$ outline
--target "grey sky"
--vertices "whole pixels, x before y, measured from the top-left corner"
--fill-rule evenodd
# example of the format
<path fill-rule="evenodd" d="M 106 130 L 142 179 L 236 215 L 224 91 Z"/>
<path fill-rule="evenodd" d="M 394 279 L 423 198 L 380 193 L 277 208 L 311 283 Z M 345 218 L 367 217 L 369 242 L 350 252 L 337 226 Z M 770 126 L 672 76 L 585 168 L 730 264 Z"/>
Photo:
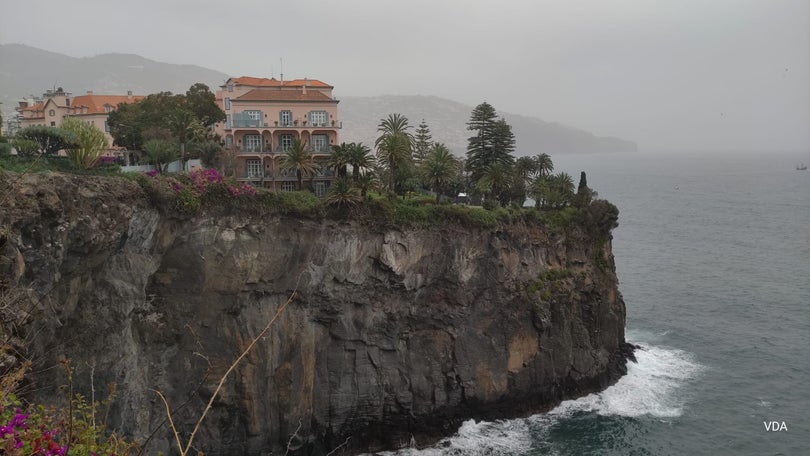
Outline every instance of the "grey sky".
<path fill-rule="evenodd" d="M 66 2 L 35 0 L 0 0 L 0 43 L 21 43 L 78 57 L 110 52 L 134 53 L 159 61 L 197 64 L 235 75 L 267 76 L 280 73 L 279 58 L 283 58 L 285 77 L 313 77 L 334 84 L 338 95 L 424 94 L 440 96 L 471 104 L 486 100 L 502 111 L 530 115 L 583 128 L 601 135 L 611 135 L 638 141 L 642 150 L 789 150 L 810 152 L 810 0 L 537 1 L 505 0 L 351 0 L 329 1 L 216 0 L 158 1 L 73 0 Z"/>

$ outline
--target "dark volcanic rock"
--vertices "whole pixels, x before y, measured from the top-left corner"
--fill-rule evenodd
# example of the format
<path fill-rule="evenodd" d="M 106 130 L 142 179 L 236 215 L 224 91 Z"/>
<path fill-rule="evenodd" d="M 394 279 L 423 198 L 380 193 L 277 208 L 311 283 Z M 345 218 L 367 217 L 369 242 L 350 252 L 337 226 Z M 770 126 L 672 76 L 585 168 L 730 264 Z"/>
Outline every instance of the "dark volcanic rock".
<path fill-rule="evenodd" d="M 491 231 L 455 226 L 425 230 L 380 229 L 353 222 L 321 221 L 247 214 L 174 219 L 157 213 L 136 184 L 125 180 L 55 175 L 26 176 L 0 207 L 0 226 L 6 229 L 0 273 L 13 286 L 32 286 L 39 295 L 40 315 L 27 327 L 38 401 L 58 401 L 64 380 L 50 370 L 63 355 L 72 361 L 76 390 L 89 393 L 91 369 L 95 386 L 116 382 L 119 388 L 110 417 L 112 427 L 143 441 L 166 417 L 153 389 L 161 390 L 175 409 L 175 421 L 186 437 L 216 387 L 219 377 L 294 291 L 298 294 L 270 331 L 227 380 L 194 445 L 207 454 L 252 455 L 281 454 L 295 430 L 291 448 L 302 454 L 323 454 L 347 440 L 351 452 L 395 448 L 414 439 L 420 446 L 455 431 L 463 419 L 512 417 L 546 409 L 562 400 L 602 389 L 625 372 L 625 358 L 633 352 L 624 343 L 625 306 L 618 291 L 608 233 L 589 234 L 575 226 L 564 236 L 536 226 L 514 225 Z M 149 444 L 148 454 L 168 450 L 173 442 L 165 426 Z M 12 177 L 0 175 L 0 184 L 6 189 Z"/>

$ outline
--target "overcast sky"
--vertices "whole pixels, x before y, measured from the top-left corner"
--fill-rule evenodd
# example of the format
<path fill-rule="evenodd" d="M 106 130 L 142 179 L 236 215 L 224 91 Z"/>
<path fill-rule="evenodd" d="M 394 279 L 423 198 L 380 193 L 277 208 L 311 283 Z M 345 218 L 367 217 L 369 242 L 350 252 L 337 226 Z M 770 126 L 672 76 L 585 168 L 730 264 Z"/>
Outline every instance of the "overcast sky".
<path fill-rule="evenodd" d="M 499 110 L 580 127 L 600 135 L 611 135 L 637 141 L 642 150 L 789 150 L 810 152 L 810 0 L 670 0 L 666 1 L 406 0 L 275 1 L 271 0 L 72 0 L 68 2 L 36 0 L 0 0 L 0 43 L 21 43 L 77 57 L 113 52 L 133 53 L 158 61 L 196 64 L 234 75 L 279 76 L 282 57 L 285 78 L 310 77 L 333 84 L 336 96 L 398 94 L 439 96 L 474 105 L 485 99 Z"/>

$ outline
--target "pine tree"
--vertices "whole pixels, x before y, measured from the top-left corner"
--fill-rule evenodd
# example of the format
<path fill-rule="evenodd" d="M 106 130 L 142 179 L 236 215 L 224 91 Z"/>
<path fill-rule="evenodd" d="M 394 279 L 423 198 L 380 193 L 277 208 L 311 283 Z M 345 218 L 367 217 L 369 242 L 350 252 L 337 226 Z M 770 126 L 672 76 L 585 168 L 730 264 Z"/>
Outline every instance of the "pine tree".
<path fill-rule="evenodd" d="M 477 132 L 468 141 L 466 166 L 474 183 L 482 177 L 486 168 L 495 165 L 502 165 L 509 168 L 515 160 L 511 153 L 514 151 L 515 139 L 510 127 L 503 118 L 498 119 L 495 109 L 485 101 L 472 111 L 470 120 L 467 124 L 468 130 Z"/>
<path fill-rule="evenodd" d="M 415 132 L 415 145 L 413 153 L 413 160 L 417 165 L 423 161 L 429 152 L 433 144 L 431 132 L 429 127 L 423 118 Z"/>

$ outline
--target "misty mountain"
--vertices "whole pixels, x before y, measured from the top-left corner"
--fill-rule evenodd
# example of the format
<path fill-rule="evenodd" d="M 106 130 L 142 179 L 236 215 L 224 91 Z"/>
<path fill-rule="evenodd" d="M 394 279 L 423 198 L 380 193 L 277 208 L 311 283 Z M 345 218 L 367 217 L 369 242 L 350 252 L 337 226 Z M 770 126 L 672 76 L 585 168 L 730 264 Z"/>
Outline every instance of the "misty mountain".
<path fill-rule="evenodd" d="M 340 140 L 345 142 L 360 141 L 371 146 L 378 135 L 376 130 L 380 120 L 392 113 L 401 113 L 407 117 L 415 130 L 423 118 L 430 128 L 433 141 L 445 143 L 455 155 L 465 155 L 469 137 L 474 133 L 466 129 L 473 106 L 433 96 L 378 96 L 374 97 L 340 97 L 339 111 L 343 124 Z M 499 112 L 512 127 L 516 140 L 516 155 L 520 156 L 547 153 L 551 155 L 559 153 L 634 152 L 638 148 L 633 142 L 611 137 L 599 137 L 583 130 L 548 122 L 532 117 Z"/>
<path fill-rule="evenodd" d="M 103 54 L 92 57 L 76 58 L 20 44 L 2 44 L 0 48 L 0 102 L 4 103 L 4 112 L 14 108 L 18 99 L 30 95 L 40 96 L 46 89 L 61 88 L 78 96 L 89 90 L 102 94 L 126 94 L 129 90 L 138 96 L 163 91 L 183 94 L 193 83 L 202 82 L 214 89 L 229 77 L 224 73 L 194 65 L 180 65 L 157 62 L 132 54 Z"/>
<path fill-rule="evenodd" d="M 181 65 L 158 62 L 131 54 L 103 54 L 92 57 L 76 58 L 20 44 L 2 44 L 0 48 L 0 100 L 4 113 L 11 114 L 19 99 L 28 95 L 40 95 L 47 89 L 59 87 L 78 96 L 90 90 L 100 94 L 124 94 L 130 90 L 137 95 L 168 91 L 183 94 L 193 83 L 202 82 L 214 90 L 228 78 L 227 74 L 195 65 Z M 414 128 L 424 119 L 432 130 L 433 140 L 444 143 L 457 155 L 464 155 L 470 131 L 466 130 L 466 125 L 473 107 L 435 96 L 376 96 L 372 97 L 338 96 L 341 101 L 339 111 L 342 122 L 341 141 L 361 141 L 369 145 L 373 144 L 379 120 L 396 111 L 406 116 Z M 582 130 L 544 121 L 533 117 L 500 113 L 512 127 L 516 138 L 516 155 L 533 155 L 538 153 L 619 152 L 636 150 L 636 143 L 616 138 L 599 137 Z"/>

